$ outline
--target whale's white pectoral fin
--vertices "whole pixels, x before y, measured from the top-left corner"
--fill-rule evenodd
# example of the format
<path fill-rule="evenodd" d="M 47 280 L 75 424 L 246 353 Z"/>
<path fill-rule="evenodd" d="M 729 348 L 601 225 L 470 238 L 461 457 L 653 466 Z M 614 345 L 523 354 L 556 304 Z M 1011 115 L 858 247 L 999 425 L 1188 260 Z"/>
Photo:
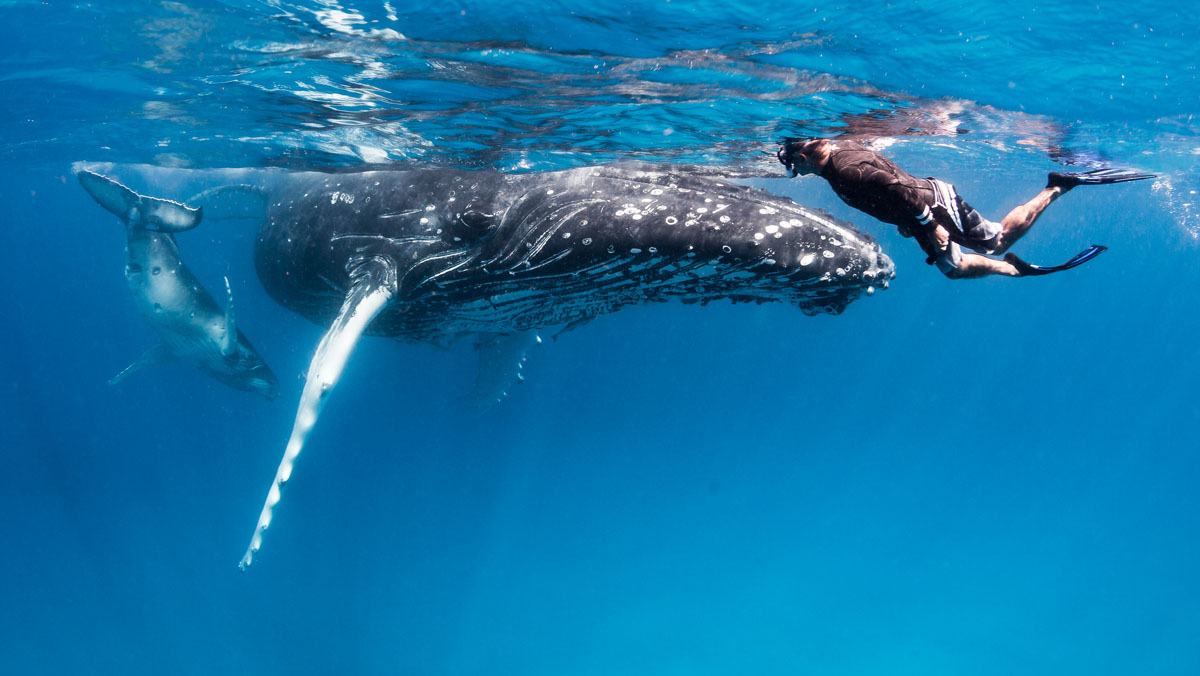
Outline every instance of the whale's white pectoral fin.
<path fill-rule="evenodd" d="M 161 363 L 171 358 L 171 354 L 165 346 L 161 344 L 157 344 L 147 349 L 139 358 L 108 381 L 108 385 L 113 386 L 117 385 L 130 375 L 145 367 Z"/>
<path fill-rule="evenodd" d="M 174 233 L 192 229 L 200 223 L 203 209 L 190 207 L 175 201 L 140 195 L 117 181 L 89 170 L 82 170 L 77 173 L 77 178 L 88 193 L 102 206 L 125 222 L 127 226 Z"/>
<path fill-rule="evenodd" d="M 290 478 L 294 463 L 315 423 L 329 394 L 337 383 L 353 349 L 369 324 L 398 293 L 396 264 L 382 255 L 351 262 L 351 287 L 337 317 L 320 342 L 310 364 L 292 431 L 248 548 L 239 564 L 243 571 L 252 563 L 253 556 L 261 547 L 263 534 L 270 525 L 273 507 L 280 501 L 282 489 Z"/>
<path fill-rule="evenodd" d="M 225 330 L 221 342 L 221 350 L 223 355 L 228 356 L 235 353 L 238 341 L 238 337 L 234 314 L 234 306 L 233 295 L 228 277 L 224 278 L 227 294 L 227 303 L 225 315 Z"/>
<path fill-rule="evenodd" d="M 480 340 L 476 345 L 479 358 L 479 362 L 476 380 L 471 392 L 463 398 L 467 403 L 477 406 L 488 406 L 502 401 L 513 387 L 524 381 L 523 370 L 530 351 L 542 341 L 536 330 L 529 330 L 515 333 L 490 335 Z"/>

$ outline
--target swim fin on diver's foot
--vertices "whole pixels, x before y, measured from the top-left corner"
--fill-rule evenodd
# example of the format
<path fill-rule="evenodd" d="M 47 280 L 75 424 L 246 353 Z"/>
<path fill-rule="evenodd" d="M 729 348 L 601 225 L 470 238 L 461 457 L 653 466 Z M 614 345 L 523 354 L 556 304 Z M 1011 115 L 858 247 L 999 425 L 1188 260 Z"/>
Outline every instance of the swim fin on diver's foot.
<path fill-rule="evenodd" d="M 1147 179 L 1156 177 L 1155 175 L 1143 174 L 1125 169 L 1099 169 L 1086 172 L 1069 173 L 1065 172 L 1050 172 L 1048 176 L 1047 187 L 1058 187 L 1067 189 L 1082 185 L 1097 185 L 1119 183 Z"/>
<path fill-rule="evenodd" d="M 1106 246 L 1094 245 L 1089 247 L 1062 264 L 1054 266 L 1039 266 L 1028 263 L 1011 253 L 1005 255 L 1004 260 L 1015 267 L 1021 276 L 1035 276 L 1049 274 L 1073 268 L 1090 260 L 1107 250 Z"/>

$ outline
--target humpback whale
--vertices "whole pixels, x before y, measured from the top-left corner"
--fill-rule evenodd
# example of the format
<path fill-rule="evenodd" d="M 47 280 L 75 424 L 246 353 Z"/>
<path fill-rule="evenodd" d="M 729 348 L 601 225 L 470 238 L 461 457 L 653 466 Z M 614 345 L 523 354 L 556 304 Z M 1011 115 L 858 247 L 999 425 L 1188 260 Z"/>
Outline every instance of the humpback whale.
<path fill-rule="evenodd" d="M 240 567 L 245 571 L 259 549 L 296 459 L 358 340 L 365 334 L 436 343 L 469 334 L 509 337 L 519 347 L 530 343 L 521 336 L 552 325 L 577 326 L 598 315 L 636 304 L 677 300 L 684 302 L 787 302 L 807 314 L 840 313 L 853 299 L 887 286 L 895 266 L 873 239 L 827 214 L 764 191 L 728 182 L 694 169 L 648 165 L 613 165 L 544 173 L 517 174 L 439 169 L 290 174 L 265 194 L 266 212 L 254 249 L 258 278 L 274 301 L 327 328 L 308 369 L 293 428 Z"/>
<path fill-rule="evenodd" d="M 114 386 L 141 368 L 173 358 L 192 364 L 219 381 L 237 389 L 253 392 L 270 399 L 277 397 L 278 384 L 275 376 L 247 339 L 236 327 L 231 286 L 226 278 L 227 306 L 223 312 L 183 261 L 173 234 L 195 228 L 201 220 L 202 211 L 174 201 L 140 195 L 114 180 L 83 168 L 76 173 L 80 183 L 99 204 L 122 220 L 126 229 L 126 280 L 140 311 L 161 340 L 108 382 Z"/>

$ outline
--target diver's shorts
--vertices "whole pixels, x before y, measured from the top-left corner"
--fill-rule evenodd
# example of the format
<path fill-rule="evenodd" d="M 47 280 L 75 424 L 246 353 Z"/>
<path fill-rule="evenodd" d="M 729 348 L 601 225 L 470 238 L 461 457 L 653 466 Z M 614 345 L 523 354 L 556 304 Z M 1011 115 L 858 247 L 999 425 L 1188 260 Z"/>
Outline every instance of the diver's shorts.
<path fill-rule="evenodd" d="M 944 275 L 949 275 L 958 269 L 962 260 L 962 254 L 961 249 L 957 243 L 953 242 L 949 242 L 947 248 L 939 255 L 934 260 L 937 267 Z"/>
<path fill-rule="evenodd" d="M 963 232 L 968 240 L 961 246 L 982 254 L 992 254 L 998 243 L 998 239 L 1003 229 L 1002 225 L 984 218 L 980 213 L 959 197 L 953 185 L 944 182 L 937 179 L 929 178 L 935 197 L 935 209 L 948 215 L 958 229 Z M 957 269 L 961 263 L 962 253 L 959 244 L 951 241 L 943 252 L 935 260 L 938 267 L 945 275 Z"/>

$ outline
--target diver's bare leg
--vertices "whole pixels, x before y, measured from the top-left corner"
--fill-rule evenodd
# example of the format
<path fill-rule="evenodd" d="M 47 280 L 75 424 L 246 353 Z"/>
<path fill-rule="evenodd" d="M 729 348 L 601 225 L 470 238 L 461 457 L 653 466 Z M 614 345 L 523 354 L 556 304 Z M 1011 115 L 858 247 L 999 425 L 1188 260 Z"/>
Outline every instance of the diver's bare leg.
<path fill-rule="evenodd" d="M 1018 277 L 1022 274 L 1011 264 L 1005 261 L 993 259 L 982 255 L 964 253 L 957 268 L 947 276 L 954 279 L 968 279 L 979 278 L 994 275 L 998 275 Z"/>
<path fill-rule="evenodd" d="M 997 254 L 1003 254 L 1029 230 L 1047 207 L 1067 190 L 1058 186 L 1044 188 L 1039 194 L 1026 203 L 1011 210 L 1001 222 L 1002 231 L 997 247 L 990 253 Z"/>

